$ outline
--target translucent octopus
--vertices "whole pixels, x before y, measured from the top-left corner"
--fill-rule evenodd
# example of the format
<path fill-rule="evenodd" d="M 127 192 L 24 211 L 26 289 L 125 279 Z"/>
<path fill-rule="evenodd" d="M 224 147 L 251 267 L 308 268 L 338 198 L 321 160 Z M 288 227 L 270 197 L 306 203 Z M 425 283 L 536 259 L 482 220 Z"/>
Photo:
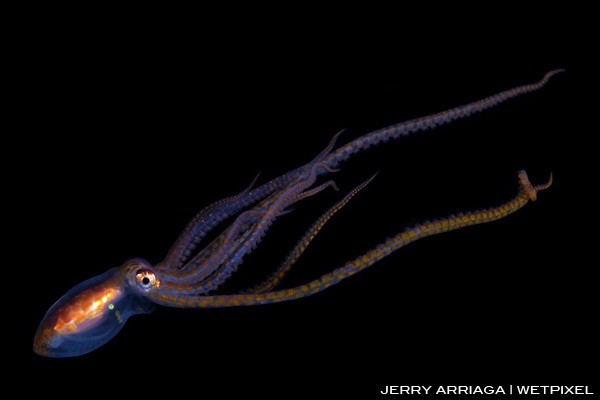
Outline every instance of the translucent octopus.
<path fill-rule="evenodd" d="M 219 294 L 218 290 L 242 264 L 244 257 L 256 248 L 277 218 L 289 211 L 292 205 L 335 184 L 330 180 L 316 186 L 318 178 L 331 172 L 354 154 L 379 144 L 417 132 L 434 128 L 491 108 L 507 100 L 542 88 L 550 78 L 563 70 L 549 71 L 539 82 L 513 88 L 477 101 L 435 114 L 393 125 L 364 135 L 334 150 L 341 133 L 336 134 L 323 151 L 305 165 L 254 188 L 255 181 L 242 192 L 210 204 L 198 213 L 185 228 L 162 262 L 152 265 L 144 259 L 136 258 L 76 286 L 55 303 L 44 316 L 35 335 L 33 349 L 39 355 L 50 357 L 69 357 L 82 355 L 97 349 L 116 335 L 131 315 L 153 312 L 155 304 L 169 307 L 190 308 L 213 308 L 247 306 L 275 303 L 298 299 L 315 294 L 367 268 L 405 245 L 425 237 L 500 219 L 518 210 L 551 185 L 552 177 L 546 184 L 535 186 L 530 183 L 525 171 L 518 171 L 519 192 L 511 199 L 497 207 L 452 215 L 408 228 L 362 255 L 313 281 L 292 288 L 276 290 L 279 285 L 310 243 L 333 215 L 343 207 L 372 180 L 373 176 L 353 189 L 315 221 L 284 261 L 263 283 L 237 294 Z M 196 251 L 202 239 L 220 224 L 232 217 L 236 217 L 225 230 L 201 250 Z"/>

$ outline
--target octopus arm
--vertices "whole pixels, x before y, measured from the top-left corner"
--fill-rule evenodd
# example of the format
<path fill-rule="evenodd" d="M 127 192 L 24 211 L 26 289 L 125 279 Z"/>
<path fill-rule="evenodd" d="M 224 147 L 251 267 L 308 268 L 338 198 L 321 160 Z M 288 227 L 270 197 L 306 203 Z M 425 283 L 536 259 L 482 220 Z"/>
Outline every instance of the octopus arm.
<path fill-rule="evenodd" d="M 499 206 L 491 208 L 449 216 L 445 218 L 424 223 L 404 231 L 380 244 L 365 254 L 325 275 L 310 282 L 293 288 L 263 293 L 228 295 L 200 296 L 179 296 L 175 294 L 166 294 L 154 293 L 152 297 L 155 302 L 166 306 L 186 308 L 215 308 L 244 306 L 275 303 L 303 298 L 320 292 L 346 279 L 367 268 L 401 248 L 417 240 L 430 236 L 501 219 L 519 210 L 529 202 L 536 200 L 538 192 L 548 189 L 552 182 L 552 176 L 546 184 L 536 186 L 532 186 L 525 171 L 520 171 L 518 175 L 519 179 L 519 190 L 517 195 L 510 200 Z"/>

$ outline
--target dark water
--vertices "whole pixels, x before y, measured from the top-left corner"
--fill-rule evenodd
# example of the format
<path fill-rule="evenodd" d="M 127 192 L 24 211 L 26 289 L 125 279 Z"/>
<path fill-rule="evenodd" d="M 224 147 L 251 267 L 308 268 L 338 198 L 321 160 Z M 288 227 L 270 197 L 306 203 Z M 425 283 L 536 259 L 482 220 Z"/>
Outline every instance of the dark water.
<path fill-rule="evenodd" d="M 151 39 L 140 32 L 108 43 L 74 34 L 64 39 L 42 41 L 25 59 L 25 75 L 31 78 L 22 103 L 16 104 L 25 115 L 11 130 L 25 140 L 28 156 L 12 166 L 25 182 L 25 223 L 35 227 L 26 235 L 32 242 L 20 280 L 27 289 L 19 361 L 29 379 L 46 383 L 35 390 L 61 392 L 73 382 L 109 390 L 124 381 L 132 394 L 154 394 L 169 385 L 178 390 L 192 389 L 198 398 L 263 393 L 345 397 L 353 393 L 372 398 L 382 385 L 591 384 L 595 372 L 582 364 L 598 354 L 592 327 L 597 302 L 594 260 L 586 260 L 586 219 L 592 211 L 583 206 L 592 165 L 587 137 L 594 133 L 580 129 L 583 75 L 572 40 L 549 28 L 455 46 L 472 38 L 444 28 L 428 39 L 413 30 L 375 33 L 373 38 L 356 33 L 306 40 L 301 35 L 279 42 L 272 33 L 240 35 L 233 41 L 200 35 L 193 46 L 173 38 Z M 271 236 L 246 260 L 230 289 L 254 284 L 276 267 L 314 219 L 348 190 L 378 170 L 380 176 L 329 223 L 283 284 L 290 287 L 318 276 L 359 255 L 409 225 L 455 212 L 497 205 L 516 193 L 516 170 L 527 168 L 534 183 L 543 182 L 552 170 L 556 185 L 516 214 L 501 221 L 419 241 L 399 251 L 363 273 L 311 298 L 277 305 L 217 310 L 180 310 L 160 308 L 151 315 L 132 318 L 120 334 L 100 350 L 80 358 L 61 360 L 42 359 L 31 352 L 31 339 L 45 311 L 69 288 L 134 256 L 158 263 L 189 219 L 207 203 L 243 189 L 259 170 L 264 182 L 313 158 L 339 129 L 348 128 L 341 142 L 387 125 L 460 105 L 512 87 L 539 80 L 546 71 L 566 67 L 568 72 L 553 79 L 545 88 L 463 121 L 382 146 L 356 156 L 333 176 L 342 192 L 327 191 L 304 202 L 274 225 Z"/>

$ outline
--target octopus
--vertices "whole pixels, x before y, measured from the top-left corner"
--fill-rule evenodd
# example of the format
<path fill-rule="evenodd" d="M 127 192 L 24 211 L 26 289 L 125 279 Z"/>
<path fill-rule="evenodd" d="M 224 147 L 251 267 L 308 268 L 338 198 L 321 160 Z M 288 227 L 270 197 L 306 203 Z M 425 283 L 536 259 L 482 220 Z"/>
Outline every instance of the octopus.
<path fill-rule="evenodd" d="M 279 267 L 260 284 L 233 294 L 218 293 L 222 286 L 241 266 L 245 257 L 257 247 L 279 217 L 289 212 L 295 204 L 330 187 L 337 188 L 333 179 L 320 183 L 319 178 L 336 171 L 341 164 L 355 154 L 380 144 L 462 119 L 496 106 L 510 99 L 542 89 L 554 75 L 564 70 L 558 69 L 547 73 L 537 82 L 515 87 L 479 100 L 438 113 L 400 123 L 368 133 L 336 148 L 337 143 L 343 131 L 335 135 L 323 150 L 307 163 L 291 171 L 255 187 L 258 177 L 243 191 L 208 205 L 191 220 L 162 261 L 154 265 L 141 258 L 132 259 L 72 288 L 48 310 L 35 333 L 33 351 L 39 355 L 49 357 L 70 357 L 82 355 L 97 349 L 112 339 L 132 315 L 153 312 L 155 305 L 183 308 L 216 308 L 250 306 L 283 302 L 303 298 L 320 292 L 358 273 L 410 243 L 423 238 L 501 219 L 519 210 L 552 184 L 552 177 L 544 184 L 532 186 L 525 171 L 518 171 L 518 190 L 513 198 L 495 207 L 452 215 L 409 227 L 363 254 L 315 280 L 292 288 L 279 289 L 281 283 L 306 249 L 329 220 L 374 179 L 374 175 L 358 185 L 327 210 L 311 225 Z M 208 244 L 198 251 L 202 239 L 227 220 L 231 223 Z"/>

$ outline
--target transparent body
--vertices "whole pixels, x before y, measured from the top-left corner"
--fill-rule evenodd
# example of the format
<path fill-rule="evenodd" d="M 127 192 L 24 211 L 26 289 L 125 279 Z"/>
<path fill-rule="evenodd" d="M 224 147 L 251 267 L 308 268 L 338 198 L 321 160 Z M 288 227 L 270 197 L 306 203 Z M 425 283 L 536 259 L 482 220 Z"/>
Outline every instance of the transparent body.
<path fill-rule="evenodd" d="M 129 317 L 136 314 L 151 313 L 154 309 L 154 304 L 140 295 L 130 283 L 123 268 L 113 268 L 102 274 L 87 280 L 74 287 L 58 300 L 47 312 L 39 326 L 34 339 L 34 351 L 39 354 L 50 357 L 69 357 L 81 355 L 92 351 L 109 341 L 120 331 Z"/>

